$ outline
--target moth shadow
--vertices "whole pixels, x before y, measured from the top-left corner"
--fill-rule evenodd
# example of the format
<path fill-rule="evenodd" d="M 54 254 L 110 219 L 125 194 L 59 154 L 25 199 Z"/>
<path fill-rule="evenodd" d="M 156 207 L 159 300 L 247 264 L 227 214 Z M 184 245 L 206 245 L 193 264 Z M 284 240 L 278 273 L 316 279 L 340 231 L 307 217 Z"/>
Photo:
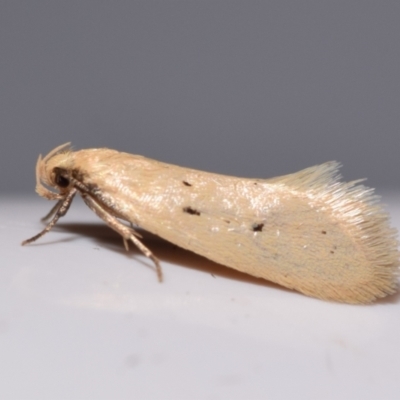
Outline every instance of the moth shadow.
<path fill-rule="evenodd" d="M 246 274 L 214 262 L 206 258 L 172 244 L 161 238 L 146 231 L 135 228 L 142 237 L 143 242 L 154 254 L 161 261 L 161 268 L 163 261 L 210 274 L 213 278 L 220 277 L 267 287 L 274 288 L 288 292 L 294 291 L 269 281 Z M 76 235 L 76 236 L 48 242 L 44 243 L 35 243 L 35 245 L 44 245 L 52 243 L 70 242 L 82 236 L 89 238 L 99 246 L 121 254 L 127 257 L 132 257 L 132 254 L 142 254 L 132 243 L 128 252 L 125 250 L 121 236 L 104 224 L 98 223 L 59 223 L 52 229 L 55 231 L 67 232 Z M 373 303 L 365 306 L 378 306 L 381 304 L 396 304 L 400 302 L 400 290 L 394 294 L 377 300 Z M 136 261 L 149 268 L 155 269 L 150 260 L 141 258 Z M 295 292 L 301 296 L 304 294 Z"/>
<path fill-rule="evenodd" d="M 213 278 L 220 277 L 254 284 L 269 287 L 280 288 L 278 289 L 292 292 L 292 290 L 285 288 L 274 283 L 235 270 L 219 264 L 197 254 L 181 248 L 159 237 L 141 229 L 136 229 L 142 236 L 142 241 L 154 254 L 160 261 L 162 266 L 163 261 L 210 274 Z M 128 252 L 125 250 L 121 236 L 106 225 L 95 223 L 59 223 L 54 229 L 89 238 L 98 246 L 130 257 L 134 254 L 142 254 L 133 244 L 129 243 L 130 247 Z M 151 262 L 147 260 L 141 264 L 149 266 Z M 75 239 L 71 238 L 69 239 L 62 239 L 62 241 L 70 241 Z"/>

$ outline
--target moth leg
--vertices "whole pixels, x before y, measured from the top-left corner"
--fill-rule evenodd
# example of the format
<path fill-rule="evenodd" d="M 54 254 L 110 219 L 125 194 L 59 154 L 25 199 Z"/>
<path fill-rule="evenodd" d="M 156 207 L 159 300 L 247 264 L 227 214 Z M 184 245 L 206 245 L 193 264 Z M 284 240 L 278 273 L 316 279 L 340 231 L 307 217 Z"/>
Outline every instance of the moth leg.
<path fill-rule="evenodd" d="M 57 207 L 53 207 L 50 212 L 46 217 L 50 217 L 54 214 L 53 218 L 50 222 L 41 232 L 34 236 L 22 242 L 22 246 L 35 241 L 52 229 L 53 226 L 57 223 L 58 219 L 66 214 L 78 189 L 72 188 L 68 193 L 65 198 L 56 203 Z"/>
<path fill-rule="evenodd" d="M 121 222 L 115 217 L 106 210 L 99 204 L 89 195 L 81 192 L 81 196 L 88 207 L 94 212 L 110 227 L 122 236 L 124 243 L 125 248 L 128 249 L 128 241 L 130 240 L 143 254 L 154 262 L 159 282 L 162 282 L 163 279 L 161 267 L 159 261 L 149 249 L 134 235 L 135 233 L 132 229 L 125 225 Z"/>
<path fill-rule="evenodd" d="M 130 230 L 132 234 L 138 238 L 142 239 L 143 237 L 143 236 L 134 230 L 134 227 L 132 223 L 130 223 Z M 123 243 L 126 250 L 127 251 L 129 251 L 129 244 L 128 240 L 123 237 Z"/>
<path fill-rule="evenodd" d="M 45 216 L 41 218 L 41 221 L 46 221 L 48 220 L 55 215 L 58 210 L 61 206 L 64 201 L 64 199 L 62 199 L 58 201 Z"/>

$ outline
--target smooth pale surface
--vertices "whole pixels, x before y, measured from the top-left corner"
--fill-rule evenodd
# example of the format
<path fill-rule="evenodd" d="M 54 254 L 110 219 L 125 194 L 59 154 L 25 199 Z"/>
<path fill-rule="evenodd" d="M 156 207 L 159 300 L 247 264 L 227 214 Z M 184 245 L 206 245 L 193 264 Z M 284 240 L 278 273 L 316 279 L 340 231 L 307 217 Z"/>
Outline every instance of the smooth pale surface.
<path fill-rule="evenodd" d="M 120 237 L 108 228 L 78 199 L 74 201 L 69 212 L 51 232 L 34 244 L 21 247 L 20 242 L 44 228 L 39 220 L 53 204 L 37 197 L 20 198 L 2 197 L 0 203 L 1 224 L 0 309 L 0 399 L 222 399 L 286 399 L 290 398 L 359 399 L 397 399 L 400 392 L 398 373 L 400 369 L 400 294 L 367 306 L 356 306 L 326 302 L 308 297 L 228 269 L 153 237 L 145 236 L 145 243 L 161 259 L 165 280 L 163 284 L 158 283 L 150 262 L 134 250 L 126 255 Z M 400 193 L 391 193 L 382 198 L 392 216 L 392 224 L 400 229 Z"/>

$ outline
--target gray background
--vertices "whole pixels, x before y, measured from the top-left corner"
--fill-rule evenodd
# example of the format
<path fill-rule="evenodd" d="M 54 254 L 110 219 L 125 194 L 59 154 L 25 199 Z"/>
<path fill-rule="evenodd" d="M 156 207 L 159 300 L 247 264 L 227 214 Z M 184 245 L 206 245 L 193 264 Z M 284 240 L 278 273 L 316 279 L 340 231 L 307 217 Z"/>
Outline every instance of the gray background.
<path fill-rule="evenodd" d="M 4 1 L 0 1 L 0 130 L 1 134 L 0 187 L 2 193 L 34 193 L 34 166 L 39 153 L 46 153 L 57 145 L 71 140 L 75 148 L 109 147 L 195 168 L 240 176 L 267 177 L 287 173 L 335 158 L 344 164 L 343 173 L 346 179 L 369 177 L 368 184 L 381 188 L 398 187 L 400 131 L 400 1 L 81 1 Z"/>

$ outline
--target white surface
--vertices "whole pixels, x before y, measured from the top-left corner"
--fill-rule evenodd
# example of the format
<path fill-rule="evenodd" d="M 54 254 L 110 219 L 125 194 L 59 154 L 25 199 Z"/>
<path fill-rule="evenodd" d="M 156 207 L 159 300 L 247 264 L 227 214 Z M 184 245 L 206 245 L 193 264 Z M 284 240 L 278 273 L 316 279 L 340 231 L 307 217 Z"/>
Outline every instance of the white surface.
<path fill-rule="evenodd" d="M 0 331 L 0 399 L 296 399 L 400 399 L 400 296 L 396 295 L 369 306 L 353 306 L 320 301 L 229 270 L 153 237 L 146 237 L 145 242 L 161 260 L 165 279 L 164 284 L 159 284 L 149 262 L 134 250 L 125 254 L 121 239 L 101 222 L 77 198 L 66 215 L 51 232 L 34 244 L 21 247 L 20 242 L 44 228 L 39 220 L 53 204 L 39 198 L 3 198 L 1 202 Z M 389 206 L 394 226 L 400 227 L 400 193 L 383 198 Z"/>

